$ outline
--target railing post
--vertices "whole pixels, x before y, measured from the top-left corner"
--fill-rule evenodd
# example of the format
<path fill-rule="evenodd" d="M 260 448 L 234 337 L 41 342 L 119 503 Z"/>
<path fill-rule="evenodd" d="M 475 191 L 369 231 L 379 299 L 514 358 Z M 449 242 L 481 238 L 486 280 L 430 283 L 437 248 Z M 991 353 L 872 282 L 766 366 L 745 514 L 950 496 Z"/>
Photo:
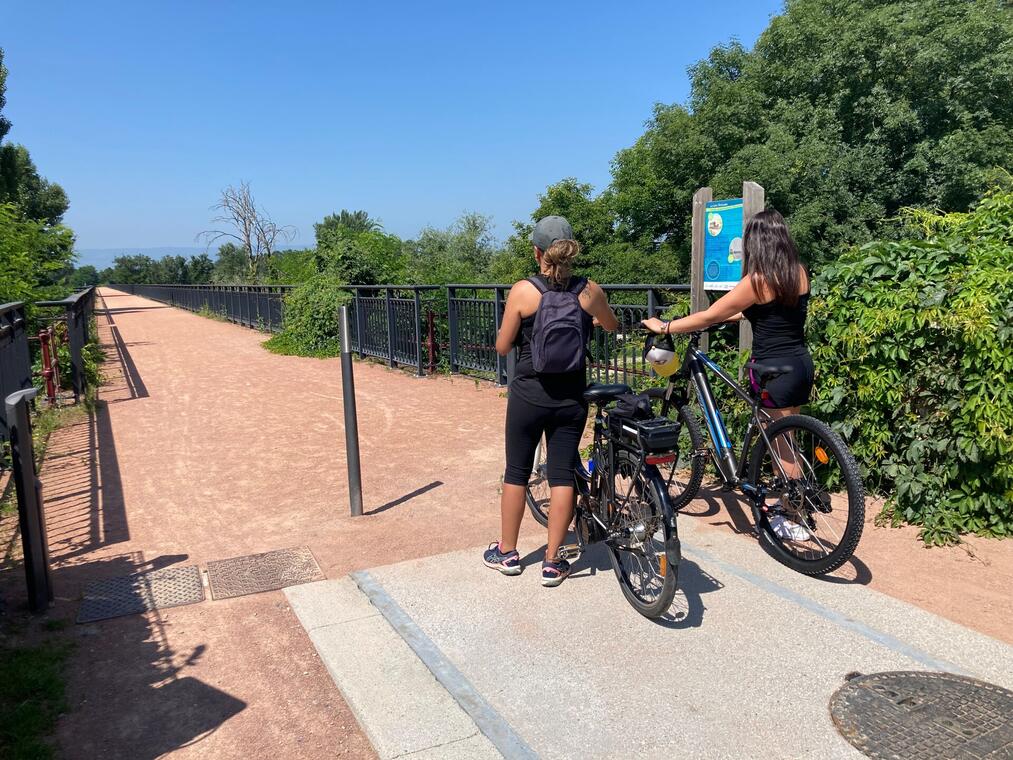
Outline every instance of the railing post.
<path fill-rule="evenodd" d="M 366 337 L 363 331 L 363 303 L 360 299 L 360 291 L 356 287 L 356 343 L 359 350 L 359 359 L 366 359 L 366 352 L 362 349 L 366 344 Z"/>
<path fill-rule="evenodd" d="M 37 393 L 36 389 L 31 388 L 10 394 L 5 401 L 6 414 L 10 432 L 13 474 L 18 505 L 19 521 L 30 609 L 34 612 L 45 611 L 53 600 L 53 595 L 41 484 L 37 477 L 28 403 Z"/>
<path fill-rule="evenodd" d="M 71 368 L 71 379 L 75 402 L 79 402 L 84 390 L 83 345 L 82 339 L 84 334 L 81 330 L 79 322 L 83 317 L 77 303 L 68 307 L 66 311 L 67 331 Z"/>
<path fill-rule="evenodd" d="M 427 321 L 428 363 L 428 371 L 430 375 L 434 374 L 436 369 L 436 364 L 437 344 L 435 332 L 435 314 L 431 309 L 427 309 Z"/>
<path fill-rule="evenodd" d="M 656 293 L 653 288 L 649 288 L 647 292 L 647 314 L 648 318 L 654 317 L 658 312 L 658 307 Z"/>
<path fill-rule="evenodd" d="M 449 369 L 451 374 L 458 372 L 457 364 L 458 342 L 458 326 L 456 310 L 454 302 L 456 295 L 456 288 L 447 287 L 448 299 L 449 349 Z"/>
<path fill-rule="evenodd" d="M 502 320 L 504 303 L 502 288 L 496 286 L 494 301 L 494 320 L 493 339 L 495 344 L 496 337 Z M 495 355 L 496 361 L 496 372 L 497 384 L 501 386 L 508 384 L 506 356 L 500 356 L 497 351 Z"/>
<path fill-rule="evenodd" d="M 424 376 L 423 344 L 422 337 L 421 304 L 421 298 L 419 289 L 417 287 L 413 289 L 414 295 L 414 315 L 415 337 L 415 346 L 417 362 L 417 373 L 419 377 Z"/>
<path fill-rule="evenodd" d="M 395 357 L 394 334 L 394 324 L 395 318 L 392 297 L 392 292 L 390 288 L 385 288 L 385 303 L 387 318 L 387 349 L 389 366 L 394 367 L 396 364 Z"/>

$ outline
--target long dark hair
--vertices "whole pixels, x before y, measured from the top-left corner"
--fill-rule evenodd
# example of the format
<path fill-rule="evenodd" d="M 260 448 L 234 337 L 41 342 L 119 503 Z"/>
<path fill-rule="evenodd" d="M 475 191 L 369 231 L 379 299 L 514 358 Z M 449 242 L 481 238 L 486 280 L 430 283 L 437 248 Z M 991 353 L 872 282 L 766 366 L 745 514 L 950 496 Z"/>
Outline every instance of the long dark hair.
<path fill-rule="evenodd" d="M 749 276 L 754 289 L 758 294 L 762 293 L 764 284 L 774 296 L 774 301 L 789 306 L 794 306 L 798 303 L 801 280 L 800 270 L 801 263 L 797 248 L 784 219 L 778 211 L 771 209 L 756 213 L 747 224 L 743 235 L 744 273 Z"/>

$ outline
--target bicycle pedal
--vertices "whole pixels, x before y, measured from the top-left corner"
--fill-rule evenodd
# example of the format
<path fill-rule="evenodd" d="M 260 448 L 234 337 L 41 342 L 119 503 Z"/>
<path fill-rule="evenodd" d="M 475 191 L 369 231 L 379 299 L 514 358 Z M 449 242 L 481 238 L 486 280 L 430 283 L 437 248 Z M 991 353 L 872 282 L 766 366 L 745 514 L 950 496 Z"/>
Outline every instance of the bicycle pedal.
<path fill-rule="evenodd" d="M 572 544 L 568 545 L 561 545 L 558 549 L 557 554 L 558 558 L 567 560 L 576 558 L 580 556 L 581 550 L 579 544 Z"/>

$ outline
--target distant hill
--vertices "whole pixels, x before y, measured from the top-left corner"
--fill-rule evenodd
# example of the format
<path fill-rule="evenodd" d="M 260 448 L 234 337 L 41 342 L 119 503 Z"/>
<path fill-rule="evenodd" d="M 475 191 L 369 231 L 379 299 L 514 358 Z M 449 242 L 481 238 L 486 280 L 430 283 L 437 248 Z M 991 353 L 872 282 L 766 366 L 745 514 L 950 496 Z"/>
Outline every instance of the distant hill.
<path fill-rule="evenodd" d="M 200 247 L 170 247 L 106 248 L 76 249 L 77 259 L 76 266 L 92 265 L 99 270 L 112 266 L 115 258 L 119 256 L 130 255 L 145 255 L 156 260 L 168 255 L 179 255 L 188 257 L 199 254 L 206 249 Z"/>

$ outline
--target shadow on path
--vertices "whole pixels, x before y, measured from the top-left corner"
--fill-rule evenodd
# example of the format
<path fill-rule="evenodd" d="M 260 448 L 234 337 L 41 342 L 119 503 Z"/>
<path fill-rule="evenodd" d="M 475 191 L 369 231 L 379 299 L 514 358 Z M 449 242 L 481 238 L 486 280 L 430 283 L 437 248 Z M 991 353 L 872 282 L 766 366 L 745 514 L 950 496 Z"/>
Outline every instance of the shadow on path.
<path fill-rule="evenodd" d="M 105 315 L 112 343 L 102 346 L 107 349 L 112 348 L 115 354 L 116 364 L 109 369 L 104 379 L 103 388 L 104 395 L 111 396 L 109 403 L 117 403 L 123 401 L 150 397 L 147 388 L 128 349 L 128 345 L 123 339 L 113 317 L 113 313 L 122 313 L 152 309 L 162 309 L 168 307 L 143 307 L 116 309 L 109 308 L 104 302 L 108 295 L 103 297 L 103 307 L 96 311 Z"/>
<path fill-rule="evenodd" d="M 726 516 L 725 520 L 708 521 L 710 525 L 717 527 L 726 526 L 735 533 L 750 536 L 754 534 L 752 518 L 744 502 L 738 494 L 713 487 L 703 486 L 700 490 L 697 498 L 679 512 L 679 517 L 704 518 Z M 830 575 L 810 576 L 818 580 L 835 584 L 849 584 L 868 585 L 872 579 L 871 569 L 857 556 L 852 556 L 847 563 Z M 764 551 L 758 545 L 757 550 Z"/>
<path fill-rule="evenodd" d="M 67 712 L 57 725 L 62 758 L 154 758 L 201 741 L 246 707 L 246 703 L 198 679 L 180 674 L 203 658 L 208 647 L 202 643 L 190 651 L 176 652 L 169 643 L 161 613 L 155 611 L 68 628 L 78 643 L 68 668 Z M 40 476 L 43 484 L 56 604 L 49 616 L 73 621 L 83 589 L 92 581 L 164 568 L 188 560 L 187 554 L 164 555 L 148 560 L 138 551 L 117 552 L 117 545 L 131 539 L 113 432 L 106 403 L 100 402 L 85 420 L 54 432 Z"/>
<path fill-rule="evenodd" d="M 375 515 L 402 504 L 422 495 L 443 485 L 443 481 L 433 481 L 433 482 L 414 490 L 400 497 L 368 511 L 364 512 L 365 515 Z"/>

